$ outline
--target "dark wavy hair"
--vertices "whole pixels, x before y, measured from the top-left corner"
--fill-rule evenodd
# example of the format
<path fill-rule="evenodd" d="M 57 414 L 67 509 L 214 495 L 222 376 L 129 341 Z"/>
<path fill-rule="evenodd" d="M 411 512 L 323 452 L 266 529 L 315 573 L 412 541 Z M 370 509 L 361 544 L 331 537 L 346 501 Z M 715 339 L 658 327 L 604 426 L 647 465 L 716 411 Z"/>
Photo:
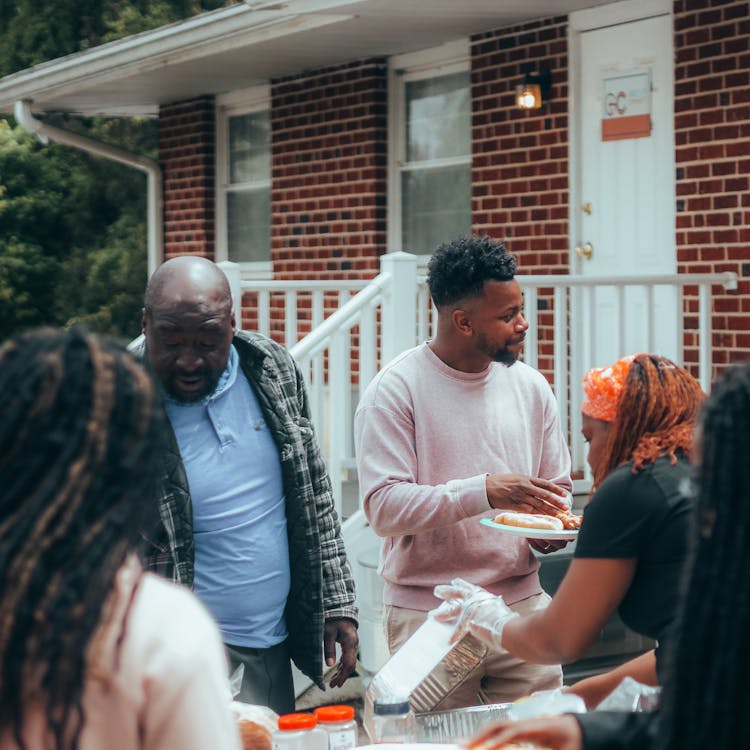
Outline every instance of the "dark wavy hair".
<path fill-rule="evenodd" d="M 428 286 L 434 303 L 438 309 L 454 304 L 460 300 L 478 297 L 483 293 L 484 285 L 487 281 L 509 281 L 514 278 L 516 270 L 516 258 L 509 254 L 503 242 L 495 240 L 487 236 L 464 236 L 438 246 L 428 264 Z"/>
<path fill-rule="evenodd" d="M 678 630 L 667 658 L 665 681 L 657 747 L 667 750 L 730 750 L 750 747 L 750 688 L 747 681 L 747 666 L 750 661 L 750 508 L 750 364 L 731 367 L 714 386 L 702 409 L 697 436 L 700 457 L 694 479 L 697 509 L 693 549 L 687 568 Z"/>
<path fill-rule="evenodd" d="M 631 363 L 608 436 L 603 459 L 597 467 L 594 478 L 594 487 L 598 486 L 615 468 L 631 460 L 634 474 L 663 455 L 675 463 L 679 452 L 687 454 L 692 444 L 695 422 L 705 395 L 698 382 L 686 369 L 659 355 L 639 354 Z"/>
<path fill-rule="evenodd" d="M 76 748 L 85 719 L 82 705 L 88 647 L 98 627 L 107 625 L 116 574 L 129 552 L 139 549 L 141 530 L 154 528 L 153 495 L 165 423 L 155 384 L 143 367 L 119 344 L 76 327 L 67 332 L 44 328 L 9 341 L 0 348 L 0 600 L 0 726 L 10 729 L 20 749 L 25 712 L 32 702 L 41 705 L 57 750 Z"/>

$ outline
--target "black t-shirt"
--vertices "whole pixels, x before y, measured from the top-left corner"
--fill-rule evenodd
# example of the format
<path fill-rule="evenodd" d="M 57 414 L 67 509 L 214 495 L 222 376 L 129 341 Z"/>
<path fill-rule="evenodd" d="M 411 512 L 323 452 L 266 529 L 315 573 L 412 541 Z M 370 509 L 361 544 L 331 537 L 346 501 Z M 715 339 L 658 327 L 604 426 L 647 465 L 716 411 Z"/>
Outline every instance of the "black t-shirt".
<path fill-rule="evenodd" d="M 674 465 L 665 456 L 633 475 L 630 463 L 617 468 L 603 481 L 584 510 L 583 520 L 574 554 L 575 558 L 637 559 L 633 580 L 618 609 L 622 621 L 635 632 L 659 641 L 660 651 L 677 609 L 682 568 L 687 554 L 691 504 L 685 493 L 691 470 L 687 458 L 681 454 Z"/>

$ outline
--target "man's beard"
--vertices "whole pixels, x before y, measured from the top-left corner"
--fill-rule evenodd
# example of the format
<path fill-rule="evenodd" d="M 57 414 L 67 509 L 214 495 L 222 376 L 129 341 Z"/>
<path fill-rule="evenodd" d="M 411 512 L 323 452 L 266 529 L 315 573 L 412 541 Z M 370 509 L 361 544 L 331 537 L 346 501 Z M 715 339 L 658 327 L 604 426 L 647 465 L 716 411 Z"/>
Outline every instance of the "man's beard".
<path fill-rule="evenodd" d="M 177 387 L 173 382 L 169 381 L 165 384 L 165 388 L 171 399 L 180 404 L 187 405 L 195 404 L 200 402 L 215 391 L 221 376 L 212 376 L 211 373 L 201 373 L 206 380 L 206 386 L 198 391 L 186 394 Z"/>
<path fill-rule="evenodd" d="M 520 351 L 517 353 L 512 352 L 507 347 L 497 351 L 491 359 L 496 362 L 509 367 L 516 363 L 520 356 Z"/>

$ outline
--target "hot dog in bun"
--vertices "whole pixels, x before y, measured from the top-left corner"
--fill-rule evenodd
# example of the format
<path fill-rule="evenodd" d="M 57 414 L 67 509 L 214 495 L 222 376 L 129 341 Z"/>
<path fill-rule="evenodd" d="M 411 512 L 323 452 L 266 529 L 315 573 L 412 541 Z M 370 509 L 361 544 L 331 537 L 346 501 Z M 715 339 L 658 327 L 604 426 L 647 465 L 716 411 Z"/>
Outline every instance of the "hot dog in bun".
<path fill-rule="evenodd" d="M 500 524 L 534 529 L 553 530 L 564 530 L 564 523 L 557 517 L 546 515 L 516 512 L 512 511 L 505 511 L 494 517 L 494 522 Z"/>

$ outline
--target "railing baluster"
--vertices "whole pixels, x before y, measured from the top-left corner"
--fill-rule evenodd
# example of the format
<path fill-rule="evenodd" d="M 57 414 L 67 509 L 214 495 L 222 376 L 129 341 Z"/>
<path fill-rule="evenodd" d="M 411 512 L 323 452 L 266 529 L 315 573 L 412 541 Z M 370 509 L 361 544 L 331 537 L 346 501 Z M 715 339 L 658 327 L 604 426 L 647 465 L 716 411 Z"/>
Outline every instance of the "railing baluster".
<path fill-rule="evenodd" d="M 270 291 L 265 289 L 257 291 L 258 297 L 258 328 L 259 332 L 266 336 L 270 336 Z"/>
<path fill-rule="evenodd" d="M 711 355 L 712 357 L 711 322 L 710 283 L 700 283 L 699 288 L 699 381 L 704 391 L 708 392 L 711 384 L 712 368 Z"/>
<path fill-rule="evenodd" d="M 538 289 L 534 286 L 524 286 L 524 315 L 529 325 L 526 334 L 524 349 L 524 361 L 532 367 L 538 368 L 538 320 L 537 297 Z M 519 277 L 521 281 L 523 277 Z"/>
<path fill-rule="evenodd" d="M 616 297 L 617 305 L 616 313 L 617 317 L 616 338 L 616 346 L 615 348 L 616 356 L 621 356 L 625 352 L 626 342 L 626 318 L 625 313 L 626 309 L 626 288 L 620 285 L 617 289 L 617 293 Z"/>
<path fill-rule="evenodd" d="M 297 313 L 297 292 L 290 290 L 285 293 L 285 328 L 284 343 L 287 348 L 291 348 L 298 340 L 297 331 L 298 324 Z"/>
<path fill-rule="evenodd" d="M 358 393 L 360 398 L 369 383 L 377 372 L 377 354 L 376 317 L 377 309 L 374 304 L 369 304 L 363 309 L 359 324 L 359 384 Z"/>
<path fill-rule="evenodd" d="M 347 350 L 348 346 L 348 336 L 340 331 L 332 335 L 329 351 L 329 406 L 328 410 L 329 446 L 329 457 L 328 466 L 336 510 L 342 518 L 342 489 L 344 474 L 342 460 L 347 454 L 345 449 L 346 443 L 346 434 L 350 427 L 350 421 L 347 414 L 343 408 L 333 408 L 333 400 L 341 398 L 348 388 L 349 378 L 348 366 L 349 359 Z"/>
<path fill-rule="evenodd" d="M 312 357 L 311 364 L 313 387 L 314 392 L 311 396 L 311 407 L 314 423 L 322 439 L 324 430 L 325 383 L 324 372 L 324 351 Z M 311 331 L 316 329 L 324 320 L 324 294 L 323 290 L 317 289 L 312 292 L 311 299 Z"/>
<path fill-rule="evenodd" d="M 563 434 L 568 434 L 568 425 L 567 410 L 564 406 L 568 399 L 568 339 L 567 334 L 568 328 L 567 295 L 568 288 L 564 286 L 557 286 L 554 290 L 554 351 L 555 355 L 553 367 L 554 373 L 554 390 L 559 404 L 561 404 L 560 415 Z"/>

